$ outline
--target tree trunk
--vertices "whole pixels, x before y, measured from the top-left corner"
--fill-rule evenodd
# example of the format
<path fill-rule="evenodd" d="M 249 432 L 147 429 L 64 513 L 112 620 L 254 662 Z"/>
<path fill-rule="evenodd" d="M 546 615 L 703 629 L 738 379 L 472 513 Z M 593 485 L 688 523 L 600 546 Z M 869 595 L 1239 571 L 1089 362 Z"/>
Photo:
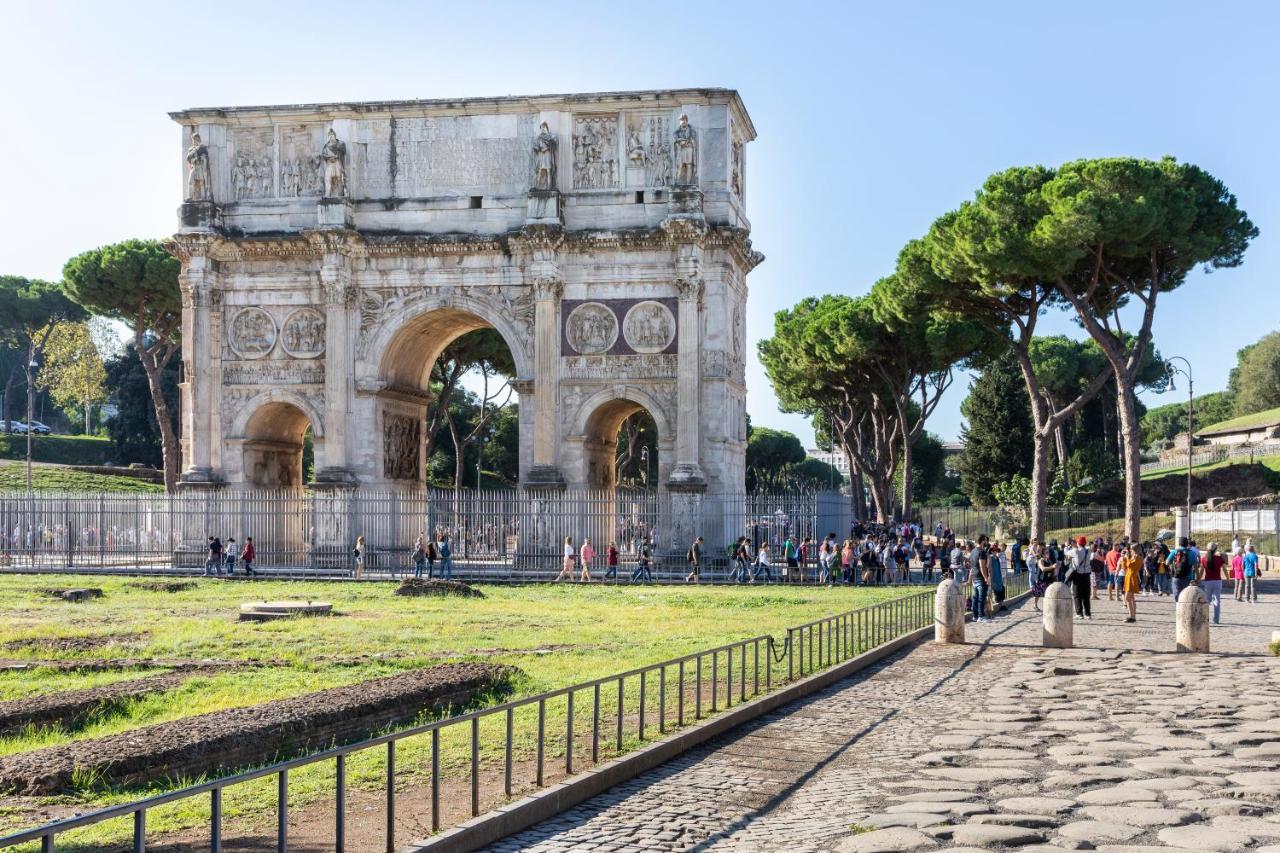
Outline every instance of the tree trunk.
<path fill-rule="evenodd" d="M 887 483 L 879 478 L 871 478 L 870 489 L 878 523 L 886 524 L 890 522 L 893 509 L 893 490 L 891 482 Z"/>
<path fill-rule="evenodd" d="M 447 417 L 447 422 L 455 453 L 455 491 L 463 489 L 464 463 L 464 449 L 461 444 L 455 422 L 451 415 Z"/>
<path fill-rule="evenodd" d="M 1127 540 L 1132 543 L 1140 542 L 1141 502 L 1141 432 L 1136 410 L 1136 406 L 1130 383 L 1124 383 L 1130 386 L 1129 390 L 1118 393 L 1119 403 L 1120 429 L 1124 453 L 1125 508 L 1125 527 Z"/>
<path fill-rule="evenodd" d="M 1042 430 L 1036 430 L 1033 439 L 1033 466 L 1030 495 L 1029 537 L 1033 541 L 1044 542 L 1045 526 L 1045 518 L 1048 499 L 1049 471 L 1049 456 L 1050 444 L 1049 437 Z"/>
<path fill-rule="evenodd" d="M 164 397 L 162 382 L 162 370 L 172 355 L 171 350 L 161 357 L 160 351 L 174 346 L 157 344 L 147 347 L 142 346 L 143 330 L 135 330 L 135 349 L 146 374 L 161 437 L 163 466 L 166 491 L 175 492 L 179 476 L 180 458 L 180 446 L 173 426 L 168 404 Z"/>
<path fill-rule="evenodd" d="M 904 434 L 903 445 L 902 468 L 903 473 L 902 482 L 902 513 L 901 518 L 904 523 L 909 522 L 911 516 L 912 506 L 913 474 L 912 469 L 913 447 L 913 441 L 910 434 Z"/>
<path fill-rule="evenodd" d="M 16 382 L 17 370 L 16 366 L 11 372 L 5 386 L 4 392 L 3 407 L 4 431 L 6 435 L 12 435 L 11 402 L 13 388 Z"/>
<path fill-rule="evenodd" d="M 90 414 L 91 410 L 91 404 L 86 400 L 84 404 L 85 426 L 84 435 L 90 435 L 90 424 L 91 418 Z"/>

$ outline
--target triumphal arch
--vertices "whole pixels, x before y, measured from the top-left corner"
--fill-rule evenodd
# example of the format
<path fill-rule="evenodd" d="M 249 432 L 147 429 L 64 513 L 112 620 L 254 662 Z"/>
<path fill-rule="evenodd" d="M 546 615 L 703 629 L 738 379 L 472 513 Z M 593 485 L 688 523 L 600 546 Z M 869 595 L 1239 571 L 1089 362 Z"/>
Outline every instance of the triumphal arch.
<path fill-rule="evenodd" d="M 660 487 L 673 492 L 741 492 L 746 434 L 744 371 L 746 275 L 763 258 L 751 248 L 745 205 L 745 148 L 756 134 L 737 92 L 717 88 L 594 94 L 193 109 L 171 114 L 182 127 L 185 199 L 171 249 L 182 261 L 183 335 L 182 431 L 185 486 L 300 487 L 303 438 L 309 429 L 315 447 L 314 487 L 403 486 L 424 481 L 424 418 L 431 404 L 430 369 L 446 345 L 467 331 L 490 326 L 505 340 L 515 363 L 520 429 L 520 484 L 528 489 L 612 487 L 615 437 L 622 420 L 643 408 L 657 424 Z"/>

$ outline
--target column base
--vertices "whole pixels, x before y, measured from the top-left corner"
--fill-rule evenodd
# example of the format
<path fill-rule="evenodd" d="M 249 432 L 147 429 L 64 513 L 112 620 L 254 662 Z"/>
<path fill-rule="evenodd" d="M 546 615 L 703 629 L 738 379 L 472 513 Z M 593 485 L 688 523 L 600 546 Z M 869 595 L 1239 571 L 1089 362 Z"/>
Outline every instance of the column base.
<path fill-rule="evenodd" d="M 194 467 L 180 473 L 178 484 L 179 489 L 199 489 L 220 488 L 226 485 L 222 478 L 209 467 Z"/>
<path fill-rule="evenodd" d="M 345 228 L 352 227 L 354 219 L 353 212 L 353 206 L 350 200 L 346 198 L 326 198 L 319 199 L 318 206 L 318 226 L 323 227 L 330 227 Z"/>
<path fill-rule="evenodd" d="M 184 201 L 178 211 L 182 231 L 197 231 L 221 228 L 221 211 L 213 201 Z"/>
<path fill-rule="evenodd" d="M 527 490 L 553 490 L 562 491 L 567 487 L 563 476 L 555 465 L 535 465 L 530 467 L 527 475 L 519 484 Z"/>
<path fill-rule="evenodd" d="M 310 489 L 325 489 L 356 488 L 359 483 L 358 479 L 350 469 L 343 467 L 327 467 L 316 472 L 312 482 L 306 485 Z"/>
<path fill-rule="evenodd" d="M 676 463 L 666 483 L 667 491 L 686 493 L 701 493 L 707 490 L 706 478 L 698 465 L 693 463 Z"/>

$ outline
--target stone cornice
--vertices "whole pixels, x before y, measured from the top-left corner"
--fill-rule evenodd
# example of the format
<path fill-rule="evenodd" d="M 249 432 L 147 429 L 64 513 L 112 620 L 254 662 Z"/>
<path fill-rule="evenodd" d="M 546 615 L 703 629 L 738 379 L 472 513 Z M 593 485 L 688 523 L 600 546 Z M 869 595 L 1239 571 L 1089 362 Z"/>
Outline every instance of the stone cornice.
<path fill-rule="evenodd" d="M 360 258 L 413 257 L 445 257 L 465 255 L 518 255 L 536 257 L 551 254 L 591 254 L 608 250 L 667 251 L 678 245 L 693 243 L 705 249 L 728 250 L 747 273 L 764 260 L 764 256 L 753 248 L 747 229 L 714 225 L 696 232 L 672 232 L 658 228 L 599 231 L 524 230 L 501 235 L 406 235 L 383 233 L 364 233 L 354 230 L 313 229 L 294 234 L 278 234 L 255 236 L 216 233 L 180 233 L 165 243 L 166 249 L 184 261 L 203 254 L 217 261 L 236 261 L 295 258 L 319 258 L 328 253 Z"/>

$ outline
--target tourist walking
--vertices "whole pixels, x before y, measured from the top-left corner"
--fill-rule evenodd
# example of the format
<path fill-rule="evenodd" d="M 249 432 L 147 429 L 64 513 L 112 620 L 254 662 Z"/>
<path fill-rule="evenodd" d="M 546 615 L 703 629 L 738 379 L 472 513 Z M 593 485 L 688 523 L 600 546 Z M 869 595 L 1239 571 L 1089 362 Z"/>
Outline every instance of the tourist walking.
<path fill-rule="evenodd" d="M 734 568 L 729 576 L 729 580 L 733 580 L 739 583 L 747 583 L 749 579 L 751 556 L 749 541 L 745 536 L 740 536 L 735 544 L 733 555 Z"/>
<path fill-rule="evenodd" d="M 1141 573 L 1144 561 L 1131 545 L 1126 544 L 1118 564 L 1123 577 L 1122 584 L 1122 591 L 1125 605 L 1128 611 L 1126 622 L 1136 622 L 1136 598 L 1141 589 L 1142 583 Z"/>
<path fill-rule="evenodd" d="M 239 549 L 234 538 L 229 538 L 226 544 L 224 560 L 228 576 L 234 575 L 237 561 L 239 557 Z"/>
<path fill-rule="evenodd" d="M 1166 561 L 1171 579 L 1171 595 L 1176 601 L 1182 589 L 1193 581 L 1197 573 L 1199 562 L 1191 548 L 1187 537 L 1181 537 L 1178 546 L 1172 551 Z"/>
<path fill-rule="evenodd" d="M 990 572 L 985 535 L 981 535 L 970 556 L 970 565 L 973 581 L 972 610 L 975 621 L 980 622 L 989 622 L 987 615 L 987 600 L 990 584 Z"/>
<path fill-rule="evenodd" d="M 573 580 L 576 567 L 575 550 L 570 536 L 564 537 L 562 568 L 555 580 L 559 582 L 564 579 Z"/>
<path fill-rule="evenodd" d="M 241 556 L 241 560 L 243 565 L 246 576 L 251 576 L 257 574 L 253 568 L 253 563 L 255 560 L 256 554 L 252 537 L 246 537 L 245 546 Z"/>
<path fill-rule="evenodd" d="M 692 582 L 695 583 L 700 583 L 700 572 L 703 555 L 703 546 L 704 542 L 703 537 L 698 536 L 693 542 L 688 550 L 686 557 L 690 570 L 685 579 L 686 583 Z"/>
<path fill-rule="evenodd" d="M 646 582 L 652 582 L 653 580 L 651 569 L 652 554 L 650 544 L 646 538 L 639 546 L 637 566 L 631 576 L 631 582 L 633 583 L 639 580 Z"/>
<path fill-rule="evenodd" d="M 1070 550 L 1066 557 L 1065 577 L 1072 586 L 1075 599 L 1076 619 L 1092 619 L 1091 609 L 1090 568 L 1091 556 L 1087 544 L 1087 537 L 1082 535 L 1078 537 L 1076 547 Z"/>
<path fill-rule="evenodd" d="M 784 572 L 787 576 L 788 582 L 802 581 L 803 579 L 799 569 L 799 550 L 798 545 L 792 536 L 788 536 L 783 545 L 785 565 Z"/>
<path fill-rule="evenodd" d="M 761 543 L 757 552 L 755 563 L 750 582 L 753 584 L 762 572 L 765 578 L 765 583 L 772 583 L 773 579 L 771 569 L 771 556 L 768 542 L 765 541 Z"/>
<path fill-rule="evenodd" d="M 1244 585 L 1244 554 L 1243 550 L 1237 548 L 1238 540 L 1233 540 L 1233 545 L 1231 557 L 1231 575 L 1233 582 L 1233 596 L 1236 601 L 1243 601 Z"/>
<path fill-rule="evenodd" d="M 353 575 L 355 579 L 359 579 L 363 576 L 366 545 L 365 547 L 365 539 L 362 535 L 357 537 L 353 551 L 353 556 L 354 564 Z"/>
<path fill-rule="evenodd" d="M 1210 542 L 1206 553 L 1202 556 L 1199 577 L 1202 589 L 1208 599 L 1211 609 L 1211 620 L 1213 624 L 1220 624 L 1222 587 L 1222 570 L 1226 562 L 1223 556 L 1218 553 L 1218 543 Z"/>
<path fill-rule="evenodd" d="M 1001 612 L 1006 610 L 1005 604 L 1004 557 L 1001 545 L 997 542 L 988 553 L 988 563 L 995 612 Z"/>
<path fill-rule="evenodd" d="M 421 579 L 423 575 L 426 563 L 426 543 L 425 532 L 418 537 L 412 554 L 412 558 L 414 565 L 414 579 Z"/>
<path fill-rule="evenodd" d="M 1108 600 L 1123 601 L 1123 594 L 1120 588 L 1121 584 L 1118 574 L 1121 553 L 1120 548 L 1120 543 L 1116 542 L 1111 549 L 1105 552 L 1104 559 L 1107 582 Z M 1103 549 L 1099 547 L 1099 552 Z"/>
<path fill-rule="evenodd" d="M 1254 546 L 1251 541 L 1245 548 L 1242 563 L 1245 592 L 1245 601 L 1249 603 L 1257 603 L 1256 581 L 1260 571 L 1258 555 Z"/>
<path fill-rule="evenodd" d="M 619 552 L 616 546 L 616 542 L 611 541 L 608 546 L 606 552 L 606 571 L 603 579 L 617 579 L 619 564 Z"/>
<path fill-rule="evenodd" d="M 595 556 L 595 551 L 590 538 L 584 538 L 579 554 L 580 558 L 581 570 L 579 578 L 580 582 L 590 582 L 591 578 L 590 572 L 590 568 Z"/>
<path fill-rule="evenodd" d="M 221 543 L 215 536 L 209 536 L 207 542 L 207 550 L 206 559 L 204 567 L 204 575 L 208 576 L 212 574 L 221 574 L 222 569 L 221 552 Z"/>
<path fill-rule="evenodd" d="M 951 550 L 949 556 L 949 571 L 953 579 L 960 583 L 964 583 L 964 570 L 967 558 L 961 542 L 957 540 Z"/>
<path fill-rule="evenodd" d="M 438 553 L 441 565 L 442 578 L 447 580 L 452 578 L 453 567 L 451 539 L 449 533 L 444 533 L 439 536 Z"/>

